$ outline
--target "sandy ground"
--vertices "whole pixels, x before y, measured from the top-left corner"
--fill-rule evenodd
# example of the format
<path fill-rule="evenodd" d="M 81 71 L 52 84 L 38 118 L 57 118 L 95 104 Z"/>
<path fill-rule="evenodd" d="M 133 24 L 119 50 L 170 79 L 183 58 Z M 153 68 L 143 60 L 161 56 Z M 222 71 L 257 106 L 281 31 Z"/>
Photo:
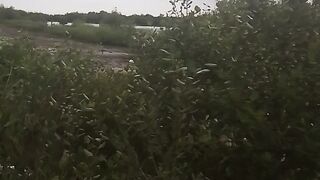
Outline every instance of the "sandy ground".
<path fill-rule="evenodd" d="M 84 43 L 68 39 L 59 38 L 42 33 L 36 33 L 23 31 L 13 28 L 5 27 L 0 24 L 0 36 L 5 36 L 11 38 L 28 37 L 37 47 L 45 49 L 52 49 L 50 50 L 59 49 L 70 48 L 75 49 L 87 54 L 93 54 L 93 58 L 100 64 L 111 67 L 116 68 L 121 68 L 126 66 L 131 56 L 128 52 L 128 49 L 120 47 L 106 46 L 92 44 L 88 43 Z"/>

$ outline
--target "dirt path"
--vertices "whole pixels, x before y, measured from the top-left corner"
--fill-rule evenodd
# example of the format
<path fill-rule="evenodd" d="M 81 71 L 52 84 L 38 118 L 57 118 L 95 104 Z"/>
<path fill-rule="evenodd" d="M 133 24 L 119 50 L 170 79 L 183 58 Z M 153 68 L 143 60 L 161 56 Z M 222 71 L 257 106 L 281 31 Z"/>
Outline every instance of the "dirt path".
<path fill-rule="evenodd" d="M 40 48 L 49 49 L 58 49 L 71 48 L 79 50 L 84 53 L 90 53 L 94 55 L 94 59 L 98 62 L 104 65 L 112 67 L 121 68 L 127 65 L 130 58 L 130 54 L 128 53 L 128 49 L 119 47 L 105 46 L 97 45 L 88 43 L 84 43 L 72 40 L 54 37 L 44 33 L 38 33 L 23 31 L 13 28 L 7 27 L 0 25 L 0 36 L 4 36 L 12 38 L 24 37 L 28 37 L 34 44 Z"/>

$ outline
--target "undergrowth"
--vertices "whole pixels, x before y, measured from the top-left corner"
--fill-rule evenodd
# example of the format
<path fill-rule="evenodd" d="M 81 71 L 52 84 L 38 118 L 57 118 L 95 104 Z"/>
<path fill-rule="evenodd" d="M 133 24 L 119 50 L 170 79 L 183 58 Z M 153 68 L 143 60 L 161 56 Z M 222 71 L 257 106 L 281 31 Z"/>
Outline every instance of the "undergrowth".
<path fill-rule="evenodd" d="M 218 2 L 216 10 L 209 14 L 197 15 L 197 10 L 182 15 L 180 23 L 162 33 L 143 39 L 137 37 L 137 56 L 122 72 L 98 71 L 90 60 L 75 51 L 63 51 L 52 54 L 35 48 L 27 42 L 19 41 L 0 45 L 0 178 L 5 179 L 30 179 L 34 180 L 51 179 L 55 180 L 74 179 L 189 179 L 197 180 L 208 179 L 319 179 L 320 167 L 320 133 L 319 129 L 320 97 L 319 51 L 320 45 L 319 5 L 300 1 L 277 3 L 270 1 L 247 1 L 233 0 Z"/>

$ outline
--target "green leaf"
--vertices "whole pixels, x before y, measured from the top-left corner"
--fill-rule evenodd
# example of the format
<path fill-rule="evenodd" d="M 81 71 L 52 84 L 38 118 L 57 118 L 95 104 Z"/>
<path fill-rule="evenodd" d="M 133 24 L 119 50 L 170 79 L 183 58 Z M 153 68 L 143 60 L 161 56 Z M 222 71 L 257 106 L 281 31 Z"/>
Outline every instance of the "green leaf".
<path fill-rule="evenodd" d="M 93 153 L 86 149 L 82 150 L 84 151 L 85 155 L 89 157 L 93 157 Z"/>

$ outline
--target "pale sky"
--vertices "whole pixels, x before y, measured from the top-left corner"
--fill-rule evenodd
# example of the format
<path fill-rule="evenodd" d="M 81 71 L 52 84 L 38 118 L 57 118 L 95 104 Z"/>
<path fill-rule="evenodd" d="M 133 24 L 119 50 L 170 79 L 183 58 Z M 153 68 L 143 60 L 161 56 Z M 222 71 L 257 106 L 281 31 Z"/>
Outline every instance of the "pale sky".
<path fill-rule="evenodd" d="M 129 15 L 134 14 L 150 14 L 155 15 L 164 14 L 172 8 L 168 0 L 0 0 L 0 4 L 2 4 L 6 7 L 11 6 L 15 7 L 17 9 L 25 10 L 31 12 L 40 12 L 50 14 L 64 14 L 68 12 L 87 12 L 94 11 L 98 12 L 102 10 L 109 12 L 117 8 L 117 10 L 123 14 Z M 194 4 L 202 5 L 204 3 L 211 5 L 215 5 L 215 0 L 194 0 Z"/>

